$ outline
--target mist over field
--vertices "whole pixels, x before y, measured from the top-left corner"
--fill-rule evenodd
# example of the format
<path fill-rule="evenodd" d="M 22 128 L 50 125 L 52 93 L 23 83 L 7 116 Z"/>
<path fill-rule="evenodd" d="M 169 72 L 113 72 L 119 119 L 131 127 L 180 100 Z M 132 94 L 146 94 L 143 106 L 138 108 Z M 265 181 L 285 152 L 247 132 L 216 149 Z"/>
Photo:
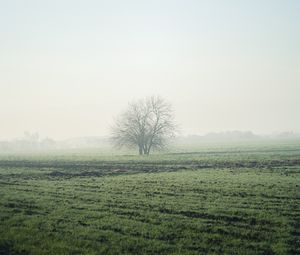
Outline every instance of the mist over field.
<path fill-rule="evenodd" d="M 300 2 L 296 0 L 126 0 L 51 0 L 0 0 L 0 255 L 227 255 L 300 255 Z"/>
<path fill-rule="evenodd" d="M 251 132 L 229 131 L 228 132 L 210 133 L 203 135 L 179 135 L 170 141 L 165 149 L 158 152 L 171 152 L 176 151 L 181 148 L 186 150 L 194 148 L 198 146 L 199 148 L 212 147 L 216 147 L 224 145 L 231 146 L 241 145 L 276 144 L 293 143 L 300 144 L 300 134 L 290 132 L 286 132 L 270 135 L 258 135 Z M 47 137 L 42 137 L 37 133 L 33 133 L 25 132 L 22 137 L 4 141 L 0 141 L 0 153 L 6 152 L 10 153 L 17 152 L 24 152 L 28 151 L 33 152 L 41 152 L 56 151 L 70 149 L 98 149 L 102 152 L 110 152 L 114 151 L 120 154 L 124 153 L 124 151 L 118 151 L 112 144 L 109 136 L 89 137 L 84 137 L 70 138 L 61 140 L 57 140 Z"/>
<path fill-rule="evenodd" d="M 298 1 L 193 1 L 99 1 L 12 1 L 0 1 L 0 28 L 1 32 L 0 49 L 0 107 L 1 125 L 0 140 L 9 140 L 22 137 L 25 131 L 58 140 L 76 137 L 97 136 L 108 136 L 115 117 L 127 107 L 129 101 L 153 95 L 160 95 L 173 105 L 175 116 L 183 135 L 204 135 L 211 132 L 250 131 L 256 134 L 277 134 L 283 132 L 300 133 L 299 109 L 300 79 L 299 69 L 300 49 L 299 17 L 300 5 Z"/>

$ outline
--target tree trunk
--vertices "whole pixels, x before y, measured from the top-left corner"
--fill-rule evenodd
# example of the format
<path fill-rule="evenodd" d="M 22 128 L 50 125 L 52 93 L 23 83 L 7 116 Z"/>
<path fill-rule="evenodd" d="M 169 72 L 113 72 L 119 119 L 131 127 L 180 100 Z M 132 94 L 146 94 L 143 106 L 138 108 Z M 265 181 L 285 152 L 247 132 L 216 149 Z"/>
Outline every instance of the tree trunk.
<path fill-rule="evenodd" d="M 143 155 L 143 150 L 142 146 L 139 146 L 139 155 Z"/>
<path fill-rule="evenodd" d="M 147 155 L 151 154 L 150 153 L 151 148 L 151 144 L 150 144 L 147 151 Z"/>
<path fill-rule="evenodd" d="M 144 154 L 145 155 L 149 155 L 149 147 L 146 145 L 145 144 L 143 148 Z"/>

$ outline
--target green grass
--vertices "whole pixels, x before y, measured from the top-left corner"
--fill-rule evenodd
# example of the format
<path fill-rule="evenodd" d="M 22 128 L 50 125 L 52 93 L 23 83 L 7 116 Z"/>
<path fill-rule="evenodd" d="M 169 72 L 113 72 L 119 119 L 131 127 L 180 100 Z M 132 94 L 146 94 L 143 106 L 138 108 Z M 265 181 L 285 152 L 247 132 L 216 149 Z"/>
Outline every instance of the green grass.
<path fill-rule="evenodd" d="M 99 154 L 95 151 L 87 153 L 83 152 L 26 154 L 0 156 L 0 254 L 300 254 L 300 146 L 287 144 L 278 146 L 262 146 L 202 149 L 194 153 L 159 154 L 148 157 L 109 155 Z"/>

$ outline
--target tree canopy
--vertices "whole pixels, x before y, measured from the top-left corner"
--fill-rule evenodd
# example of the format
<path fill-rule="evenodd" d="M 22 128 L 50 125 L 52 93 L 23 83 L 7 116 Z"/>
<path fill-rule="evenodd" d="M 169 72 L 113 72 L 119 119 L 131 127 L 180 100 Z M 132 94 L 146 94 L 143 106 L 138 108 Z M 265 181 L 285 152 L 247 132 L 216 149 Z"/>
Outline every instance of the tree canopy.
<path fill-rule="evenodd" d="M 118 147 L 124 147 L 137 148 L 140 155 L 149 155 L 151 150 L 164 148 L 167 144 L 170 138 L 174 137 L 176 131 L 176 127 L 174 120 L 173 112 L 170 104 L 166 102 L 163 98 L 157 96 L 153 96 L 130 103 L 126 111 L 118 117 L 112 129 L 112 133 L 111 137 L 114 144 Z"/>

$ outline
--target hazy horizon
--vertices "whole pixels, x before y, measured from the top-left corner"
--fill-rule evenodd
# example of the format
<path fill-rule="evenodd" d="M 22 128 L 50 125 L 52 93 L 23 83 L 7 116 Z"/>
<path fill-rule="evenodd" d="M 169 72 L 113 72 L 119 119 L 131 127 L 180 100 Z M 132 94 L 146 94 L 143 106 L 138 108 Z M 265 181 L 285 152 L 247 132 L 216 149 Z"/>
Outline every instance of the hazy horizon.
<path fill-rule="evenodd" d="M 173 105 L 176 120 L 183 134 L 202 134 L 232 130 L 251 131 L 257 134 L 270 134 L 288 131 L 300 133 L 299 111 L 300 107 L 300 2 L 295 0 L 279 1 L 233 1 L 119 1 L 12 1 L 0 2 L 0 27 L 1 31 L 0 50 L 0 113 L 1 119 L 0 140 L 21 137 L 25 131 L 34 132 L 59 140 L 72 137 L 95 136 L 106 136 L 116 116 L 127 108 L 128 101 L 159 94 Z"/>
<path fill-rule="evenodd" d="M 248 139 L 253 140 L 260 139 L 270 139 L 274 140 L 279 139 L 295 139 L 299 140 L 300 136 L 300 133 L 295 132 L 291 131 L 287 131 L 272 133 L 255 133 L 249 130 L 223 130 L 225 131 L 214 132 L 214 131 L 206 133 L 186 133 L 180 132 L 170 141 L 174 142 L 178 139 L 189 139 L 194 137 L 203 139 L 222 140 L 223 138 L 227 139 L 227 140 L 231 138 L 243 141 L 243 139 Z M 98 140 L 96 139 L 105 140 L 110 139 L 110 134 L 94 136 L 93 135 L 71 136 L 67 136 L 62 138 L 58 138 L 52 137 L 46 134 L 35 131 L 33 132 L 29 131 L 25 131 L 22 133 L 15 137 L 5 138 L 0 138 L 0 142 L 9 142 L 20 141 L 30 139 L 34 139 L 36 142 L 50 139 L 57 142 L 61 142 L 70 140 L 83 139 L 89 139 L 87 140 L 93 139 Z"/>

